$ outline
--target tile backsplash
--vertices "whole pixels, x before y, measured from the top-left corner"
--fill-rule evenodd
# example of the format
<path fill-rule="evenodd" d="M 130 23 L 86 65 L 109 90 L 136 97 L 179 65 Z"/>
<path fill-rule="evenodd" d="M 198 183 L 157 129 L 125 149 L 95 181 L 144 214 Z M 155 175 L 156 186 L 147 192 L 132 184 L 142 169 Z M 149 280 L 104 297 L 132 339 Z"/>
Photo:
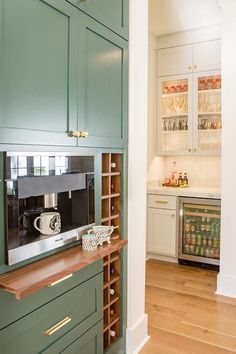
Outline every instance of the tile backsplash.
<path fill-rule="evenodd" d="M 177 162 L 176 163 L 176 167 L 178 172 L 187 173 L 189 180 L 189 185 L 192 187 L 199 187 L 220 188 L 221 184 L 221 157 L 159 157 L 154 159 L 152 164 L 148 171 L 148 180 L 161 180 L 165 177 L 170 177 L 172 171 L 173 165 L 173 161 Z"/>

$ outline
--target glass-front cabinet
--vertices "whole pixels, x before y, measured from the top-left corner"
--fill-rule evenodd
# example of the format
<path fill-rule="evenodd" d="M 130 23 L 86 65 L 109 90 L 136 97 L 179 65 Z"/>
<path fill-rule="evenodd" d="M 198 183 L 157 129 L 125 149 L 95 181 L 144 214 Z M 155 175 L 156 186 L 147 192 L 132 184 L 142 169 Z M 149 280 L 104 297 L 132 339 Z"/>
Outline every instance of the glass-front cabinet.
<path fill-rule="evenodd" d="M 158 155 L 220 155 L 221 145 L 221 78 L 220 71 L 211 71 L 184 75 L 169 76 L 159 78 L 158 89 L 157 149 Z"/>
<path fill-rule="evenodd" d="M 169 77 L 161 78 L 159 82 L 159 94 L 158 96 L 159 100 L 158 109 L 159 123 L 157 128 L 158 130 L 158 152 L 163 155 L 183 154 L 187 154 L 191 148 L 191 137 L 192 115 L 191 108 L 192 110 L 191 100 L 192 84 L 191 75 L 178 75 Z"/>
<path fill-rule="evenodd" d="M 213 155 L 220 155 L 221 143 L 221 125 L 222 127 L 221 118 L 221 76 L 219 71 L 213 73 L 211 72 L 194 74 L 193 95 L 194 118 L 193 141 L 193 152 L 202 155 L 208 154 Z"/>

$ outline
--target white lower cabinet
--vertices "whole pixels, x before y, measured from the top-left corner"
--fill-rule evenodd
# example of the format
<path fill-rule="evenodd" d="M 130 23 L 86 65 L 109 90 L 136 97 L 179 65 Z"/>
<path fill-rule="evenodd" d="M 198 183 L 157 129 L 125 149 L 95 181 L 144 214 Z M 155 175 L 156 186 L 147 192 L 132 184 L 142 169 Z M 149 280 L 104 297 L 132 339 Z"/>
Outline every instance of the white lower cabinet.
<path fill-rule="evenodd" d="M 157 207 L 152 207 L 153 205 L 152 200 L 153 202 L 154 195 L 148 195 L 148 219 L 147 242 L 147 252 L 152 253 L 158 254 L 164 256 L 177 257 L 177 242 L 176 213 L 176 209 L 169 209 Z M 173 198 L 173 204 L 176 205 L 176 197 L 170 197 Z M 154 196 L 158 199 L 159 196 Z"/>

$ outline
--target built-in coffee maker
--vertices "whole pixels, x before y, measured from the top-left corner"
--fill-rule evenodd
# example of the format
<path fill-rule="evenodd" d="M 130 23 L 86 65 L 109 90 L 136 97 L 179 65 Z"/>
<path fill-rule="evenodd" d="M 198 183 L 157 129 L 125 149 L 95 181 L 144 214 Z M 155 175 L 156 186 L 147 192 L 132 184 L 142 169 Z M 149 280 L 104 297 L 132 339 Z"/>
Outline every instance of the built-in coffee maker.
<path fill-rule="evenodd" d="M 95 218 L 94 197 L 95 199 L 94 184 L 94 156 L 79 156 L 71 154 L 53 154 L 7 153 L 5 161 L 6 203 L 7 259 L 7 263 L 11 265 L 70 243 L 79 243 L 84 232 L 94 224 Z"/>

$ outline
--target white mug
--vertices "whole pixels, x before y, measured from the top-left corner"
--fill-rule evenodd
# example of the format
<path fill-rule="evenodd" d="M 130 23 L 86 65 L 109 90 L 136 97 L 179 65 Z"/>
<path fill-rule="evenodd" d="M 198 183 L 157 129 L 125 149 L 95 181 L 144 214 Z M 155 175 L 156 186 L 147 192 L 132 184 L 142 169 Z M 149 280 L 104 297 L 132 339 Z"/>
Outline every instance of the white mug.
<path fill-rule="evenodd" d="M 60 214 L 57 212 L 43 212 L 45 213 L 41 213 L 39 217 L 37 217 L 34 221 L 34 226 L 41 234 L 46 235 L 55 235 L 61 232 L 61 221 Z M 40 227 L 37 226 L 37 221 L 40 220 L 39 224 Z"/>

